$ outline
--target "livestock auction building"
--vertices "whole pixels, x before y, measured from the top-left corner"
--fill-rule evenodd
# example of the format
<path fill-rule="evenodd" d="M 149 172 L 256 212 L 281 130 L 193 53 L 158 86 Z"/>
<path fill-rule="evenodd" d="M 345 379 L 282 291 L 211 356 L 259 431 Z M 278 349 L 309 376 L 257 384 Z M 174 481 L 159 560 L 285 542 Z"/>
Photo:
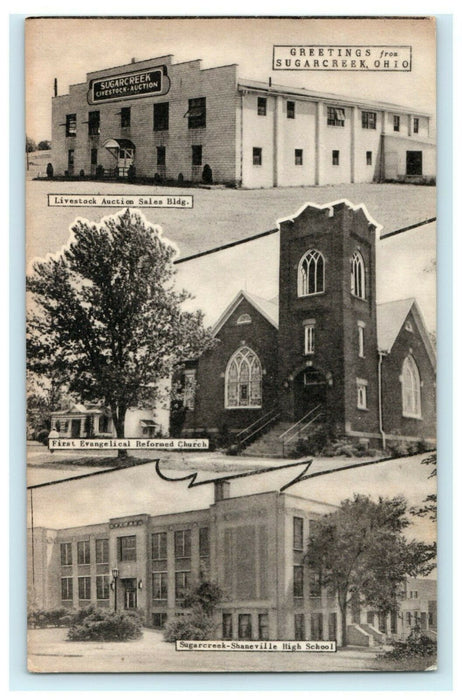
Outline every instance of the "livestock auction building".
<path fill-rule="evenodd" d="M 200 59 L 176 64 L 169 55 L 88 73 L 85 82 L 70 86 L 69 94 L 56 96 L 52 99 L 52 159 L 55 175 L 98 175 L 126 177 L 132 165 L 137 176 L 166 180 L 207 181 L 251 188 L 259 188 L 400 180 L 421 181 L 436 176 L 435 145 L 431 138 L 430 115 L 403 106 L 314 91 L 308 88 L 295 88 L 241 78 L 236 64 L 202 69 Z"/>

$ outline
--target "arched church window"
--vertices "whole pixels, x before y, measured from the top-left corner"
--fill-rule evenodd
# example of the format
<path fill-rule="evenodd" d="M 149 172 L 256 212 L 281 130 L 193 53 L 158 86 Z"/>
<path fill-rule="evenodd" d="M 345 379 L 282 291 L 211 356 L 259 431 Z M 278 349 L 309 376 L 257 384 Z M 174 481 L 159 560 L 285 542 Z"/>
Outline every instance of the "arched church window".
<path fill-rule="evenodd" d="M 359 251 L 356 251 L 353 255 L 350 262 L 351 264 L 351 293 L 355 296 L 362 299 L 366 299 L 365 278 L 365 269 L 363 257 Z"/>
<path fill-rule="evenodd" d="M 252 321 L 250 314 L 244 313 L 239 316 L 236 323 L 239 325 L 250 324 Z"/>
<path fill-rule="evenodd" d="M 402 385 L 402 409 L 403 416 L 408 417 L 421 418 L 421 395 L 420 374 L 416 362 L 412 356 L 408 355 L 403 362 L 401 379 Z"/>
<path fill-rule="evenodd" d="M 300 260 L 298 271 L 298 296 L 301 297 L 324 292 L 325 274 L 325 264 L 323 255 L 318 251 L 313 249 L 306 252 Z"/>
<path fill-rule="evenodd" d="M 260 408 L 262 403 L 262 370 L 260 360 L 254 351 L 247 347 L 242 347 L 232 355 L 228 363 L 225 375 L 225 408 Z"/>

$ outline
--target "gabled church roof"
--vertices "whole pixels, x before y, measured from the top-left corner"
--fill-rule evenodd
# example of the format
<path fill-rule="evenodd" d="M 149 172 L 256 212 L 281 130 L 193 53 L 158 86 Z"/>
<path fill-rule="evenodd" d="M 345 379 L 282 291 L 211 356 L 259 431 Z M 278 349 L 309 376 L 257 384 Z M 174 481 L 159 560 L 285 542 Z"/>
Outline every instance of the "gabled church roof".
<path fill-rule="evenodd" d="M 247 292 L 248 291 L 241 290 L 224 311 L 215 324 L 212 329 L 213 335 L 216 335 L 239 305 L 244 299 L 250 304 L 272 325 L 278 330 L 278 316 L 279 310 L 278 301 L 278 297 L 269 300 Z"/>
<path fill-rule="evenodd" d="M 388 353 L 390 352 L 407 317 L 411 312 L 414 321 L 421 336 L 433 367 L 436 368 L 436 355 L 418 305 L 414 298 L 407 298 L 377 305 L 377 324 L 378 346 L 379 351 Z"/>

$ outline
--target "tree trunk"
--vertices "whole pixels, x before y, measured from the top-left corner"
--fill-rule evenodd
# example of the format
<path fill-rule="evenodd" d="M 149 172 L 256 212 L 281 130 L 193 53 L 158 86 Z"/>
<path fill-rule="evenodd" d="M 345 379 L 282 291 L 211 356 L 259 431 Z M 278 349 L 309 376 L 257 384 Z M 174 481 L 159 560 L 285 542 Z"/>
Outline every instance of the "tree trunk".
<path fill-rule="evenodd" d="M 125 406 L 117 406 L 111 407 L 111 412 L 113 419 L 114 425 L 116 429 L 116 435 L 119 439 L 125 437 L 124 433 L 125 425 L 125 416 L 126 410 Z M 127 449 L 118 449 L 118 459 L 126 458 L 128 455 Z"/>
<path fill-rule="evenodd" d="M 346 595 L 344 601 L 342 598 L 344 597 L 339 595 L 338 599 L 341 616 L 342 641 L 341 647 L 347 646 L 347 608 Z"/>

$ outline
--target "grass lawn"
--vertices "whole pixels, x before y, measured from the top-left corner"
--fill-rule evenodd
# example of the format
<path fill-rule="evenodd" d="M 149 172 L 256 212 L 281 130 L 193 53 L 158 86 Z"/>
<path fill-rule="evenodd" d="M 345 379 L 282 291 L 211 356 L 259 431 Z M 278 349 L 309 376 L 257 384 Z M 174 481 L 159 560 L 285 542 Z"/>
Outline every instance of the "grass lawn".
<path fill-rule="evenodd" d="M 412 657 L 400 660 L 378 658 L 373 662 L 374 670 L 385 672 L 391 671 L 393 672 L 400 671 L 404 672 L 409 671 L 424 671 L 431 666 L 436 666 L 437 657 L 435 655 L 427 657 Z"/>

